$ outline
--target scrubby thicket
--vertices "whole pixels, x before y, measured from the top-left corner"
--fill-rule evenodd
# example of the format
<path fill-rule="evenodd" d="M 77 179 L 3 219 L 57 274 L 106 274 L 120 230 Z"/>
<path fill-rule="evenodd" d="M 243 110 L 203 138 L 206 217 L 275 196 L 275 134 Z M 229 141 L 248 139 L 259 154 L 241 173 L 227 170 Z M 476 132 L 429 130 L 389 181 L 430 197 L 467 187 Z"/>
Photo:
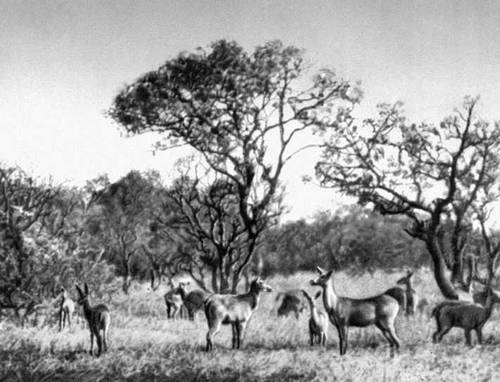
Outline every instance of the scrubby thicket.
<path fill-rule="evenodd" d="M 288 277 L 278 276 L 267 279 L 276 292 L 265 294 L 247 329 L 242 350 L 231 351 L 231 327 L 224 326 L 215 341 L 215 352 L 209 353 L 203 352 L 207 325 L 203 313 L 198 313 L 194 322 L 186 320 L 167 320 L 162 296 L 163 288 L 155 292 L 148 291 L 146 285 L 133 284 L 128 298 L 122 291 L 116 294 L 111 303 L 112 326 L 110 334 L 110 351 L 99 358 L 88 356 L 89 336 L 85 324 L 81 322 L 74 328 L 60 333 L 50 324 L 22 329 L 5 322 L 0 328 L 0 380 L 9 375 L 11 381 L 26 380 L 138 381 L 221 380 L 227 381 L 322 380 L 357 381 L 361 380 L 378 381 L 498 380 L 500 376 L 500 317 L 497 310 L 484 328 L 485 344 L 471 349 L 464 348 L 462 330 L 454 329 L 439 345 L 432 344 L 431 337 L 435 327 L 434 321 L 429 318 L 429 311 L 409 319 L 401 316 L 396 319 L 396 329 L 402 342 L 400 353 L 391 359 L 385 339 L 376 328 L 368 329 L 351 328 L 349 338 L 349 354 L 342 357 L 338 355 L 338 342 L 335 328 L 330 324 L 328 348 L 310 347 L 308 335 L 308 312 L 303 312 L 298 321 L 293 317 L 277 318 L 274 300 L 278 291 L 300 285 L 313 292 L 307 282 L 315 276 L 311 273 L 303 273 Z M 381 291 L 394 283 L 401 273 L 377 273 L 358 277 L 343 273 L 336 275 L 334 283 L 340 294 L 360 297 Z M 415 289 L 433 304 L 442 299 L 429 271 L 419 271 L 415 276 Z M 129 312 L 128 303 L 133 307 Z"/>

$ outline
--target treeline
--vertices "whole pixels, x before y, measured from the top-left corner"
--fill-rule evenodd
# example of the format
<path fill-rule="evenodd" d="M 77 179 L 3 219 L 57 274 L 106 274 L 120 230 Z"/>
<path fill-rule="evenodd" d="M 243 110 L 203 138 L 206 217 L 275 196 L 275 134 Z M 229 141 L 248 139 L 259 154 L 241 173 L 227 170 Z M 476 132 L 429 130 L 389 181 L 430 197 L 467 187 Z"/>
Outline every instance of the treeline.
<path fill-rule="evenodd" d="M 180 183 L 178 178 L 166 186 L 157 172 L 130 172 L 116 182 L 110 182 L 106 175 L 90 181 L 83 188 L 69 188 L 45 182 L 31 176 L 20 169 L 3 166 L 0 170 L 2 191 L 0 197 L 0 312 L 12 311 L 19 315 L 29 314 L 43 301 L 57 296 L 61 286 L 72 288 L 76 281 L 83 280 L 93 284 L 98 294 L 104 296 L 120 289 L 127 293 L 133 280 L 152 281 L 153 288 L 179 273 L 190 274 L 203 289 L 221 291 L 225 274 L 220 268 L 216 248 L 210 248 L 206 241 L 195 240 L 196 231 L 190 235 L 193 228 L 179 199 Z M 311 270 L 318 264 L 360 272 L 396 268 L 404 265 L 417 266 L 425 262 L 422 248 L 402 231 L 403 222 L 397 219 L 384 219 L 379 215 L 359 207 L 349 207 L 330 213 L 319 213 L 309 222 L 302 220 L 275 225 L 263 235 L 254 258 L 241 277 L 259 273 L 270 275 L 278 273 L 288 274 L 301 270 Z M 210 203 L 200 204 L 201 198 L 191 198 L 189 208 L 199 209 L 197 217 L 200 228 L 216 229 L 206 217 L 210 215 L 221 185 L 217 184 L 206 191 Z"/>

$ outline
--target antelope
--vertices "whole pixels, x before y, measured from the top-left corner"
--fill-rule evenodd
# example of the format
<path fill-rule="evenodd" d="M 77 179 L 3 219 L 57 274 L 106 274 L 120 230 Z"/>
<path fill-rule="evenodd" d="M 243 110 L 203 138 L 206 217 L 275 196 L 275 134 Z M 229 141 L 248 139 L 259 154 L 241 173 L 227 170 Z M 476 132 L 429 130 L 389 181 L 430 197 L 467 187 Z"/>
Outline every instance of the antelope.
<path fill-rule="evenodd" d="M 183 302 L 182 298 L 179 292 L 179 288 L 174 286 L 170 280 L 170 284 L 172 289 L 165 293 L 164 298 L 166 306 L 167 316 L 170 319 L 174 319 L 178 311 L 181 319 L 183 317 L 183 308 L 182 310 Z"/>
<path fill-rule="evenodd" d="M 458 301 L 452 303 L 449 301 L 439 304 L 432 312 L 431 317 L 434 316 L 436 320 L 437 329 L 432 338 L 434 343 L 440 342 L 445 334 L 446 334 L 454 327 L 460 327 L 464 329 L 465 339 L 466 345 L 472 346 L 471 335 L 472 329 L 476 332 L 478 343 L 482 344 L 482 328 L 490 317 L 493 309 L 494 304 L 498 301 L 490 288 L 488 288 L 485 306 L 468 302 Z"/>
<path fill-rule="evenodd" d="M 337 329 L 339 337 L 339 344 L 340 356 L 346 353 L 348 341 L 348 330 L 349 326 L 360 327 L 366 327 L 370 325 L 374 325 L 379 329 L 390 344 L 391 350 L 394 348 L 399 349 L 400 343 L 395 331 L 394 322 L 399 310 L 399 304 L 393 297 L 383 294 L 377 295 L 369 298 L 357 299 L 337 296 L 333 284 L 332 278 L 333 270 L 327 272 L 319 267 L 316 268 L 319 274 L 317 279 L 310 281 L 311 285 L 322 287 L 324 306 L 330 320 Z"/>
<path fill-rule="evenodd" d="M 61 287 L 61 300 L 59 308 L 59 332 L 65 327 L 67 321 L 69 327 L 71 327 L 71 317 L 75 309 L 75 305 L 74 301 L 70 298 L 69 294 L 64 287 Z"/>
<path fill-rule="evenodd" d="M 328 321 L 328 317 L 324 312 L 317 309 L 315 301 L 312 298 L 304 289 L 302 292 L 308 301 L 309 303 L 311 315 L 309 321 L 309 327 L 310 345 L 313 346 L 316 339 L 316 343 L 322 345 L 326 347 L 327 335 Z M 316 299 L 322 294 L 319 291 L 314 298 Z"/>
<path fill-rule="evenodd" d="M 180 282 L 177 289 L 182 299 L 183 303 L 187 310 L 189 319 L 192 321 L 196 312 L 204 308 L 204 302 L 207 298 L 209 294 L 206 292 L 198 289 L 187 293 L 186 286 L 190 282 Z"/>
<path fill-rule="evenodd" d="M 95 306 L 91 306 L 89 300 L 89 289 L 87 284 L 84 283 L 84 293 L 77 284 L 76 288 L 79 297 L 78 304 L 82 306 L 85 318 L 89 326 L 91 344 L 89 353 L 93 356 L 93 348 L 94 336 L 96 337 L 98 349 L 97 357 L 101 355 L 103 348 L 105 352 L 108 349 L 107 342 L 108 331 L 110 323 L 110 313 L 108 308 L 105 304 L 100 304 Z"/>
<path fill-rule="evenodd" d="M 407 306 L 407 297 L 406 292 L 403 288 L 399 286 L 395 286 L 395 287 L 390 288 L 385 291 L 384 294 L 393 297 L 397 301 L 400 307 L 400 311 L 402 312 L 406 312 Z"/>
<path fill-rule="evenodd" d="M 407 275 L 397 280 L 396 284 L 405 286 L 406 298 L 406 306 L 404 310 L 407 316 L 414 315 L 417 309 L 418 301 L 418 297 L 417 293 L 415 289 L 413 289 L 412 282 L 413 272 L 408 269 Z"/>
<path fill-rule="evenodd" d="M 283 292 L 277 294 L 276 300 L 277 302 L 282 295 L 283 297 L 281 303 L 277 311 L 277 316 L 286 316 L 291 313 L 295 314 L 296 319 L 298 319 L 300 314 L 306 307 L 302 298 L 302 291 L 297 289 L 298 290 L 290 290 Z"/>
<path fill-rule="evenodd" d="M 488 292 L 488 288 L 487 288 L 483 291 L 474 293 L 473 296 L 473 301 L 478 304 L 485 306 L 486 304 Z M 500 291 L 493 289 L 492 288 L 491 292 L 496 303 L 500 303 Z"/>
<path fill-rule="evenodd" d="M 221 324 L 231 324 L 232 328 L 232 349 L 240 348 L 244 331 L 251 316 L 258 306 L 261 292 L 265 291 L 269 292 L 273 289 L 258 277 L 251 282 L 249 291 L 244 294 L 236 294 L 238 295 L 228 294 L 224 295 L 220 294 L 212 294 L 205 302 L 205 312 L 209 328 L 206 337 L 206 350 L 207 352 L 213 349 L 213 339 L 215 335 L 220 329 Z"/>

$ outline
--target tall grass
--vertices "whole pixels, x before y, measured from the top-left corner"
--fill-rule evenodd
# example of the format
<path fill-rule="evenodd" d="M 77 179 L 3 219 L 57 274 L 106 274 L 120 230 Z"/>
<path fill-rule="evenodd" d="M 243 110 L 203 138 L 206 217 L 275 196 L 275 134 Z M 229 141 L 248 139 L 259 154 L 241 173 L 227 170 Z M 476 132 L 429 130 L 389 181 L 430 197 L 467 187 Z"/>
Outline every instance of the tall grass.
<path fill-rule="evenodd" d="M 88 356 L 89 334 L 83 322 L 59 334 L 55 326 L 22 329 L 6 323 L 0 326 L 0 380 L 59 381 L 237 381 L 315 380 L 342 381 L 442 381 L 500 380 L 500 317 L 496 311 L 484 329 L 485 344 L 471 349 L 464 346 L 463 332 L 455 328 L 438 346 L 431 343 L 431 336 L 436 324 L 426 315 L 412 318 L 398 317 L 397 330 L 403 347 L 396 356 L 391 358 L 387 342 L 375 328 L 350 329 L 348 354 L 342 357 L 338 355 L 336 330 L 330 325 L 328 349 L 308 346 L 307 314 L 303 314 L 298 321 L 294 317 L 280 318 L 276 317 L 275 293 L 264 294 L 259 307 L 248 325 L 241 351 L 230 350 L 230 328 L 225 326 L 215 338 L 215 350 L 208 354 L 203 351 L 207 326 L 203 313 L 198 313 L 194 322 L 183 320 L 167 320 L 161 292 L 147 292 L 146 287 L 137 286 L 129 298 L 118 294 L 111 305 L 112 315 L 110 335 L 110 351 L 99 358 Z M 339 294 L 359 297 L 376 294 L 391 286 L 400 274 L 377 273 L 356 278 L 349 277 L 344 274 L 335 275 L 335 286 Z M 298 274 L 287 278 L 279 277 L 267 281 L 277 290 L 302 287 L 313 292 L 309 284 L 312 274 Z M 429 273 L 420 272 L 416 276 L 416 290 L 434 303 L 441 298 Z"/>

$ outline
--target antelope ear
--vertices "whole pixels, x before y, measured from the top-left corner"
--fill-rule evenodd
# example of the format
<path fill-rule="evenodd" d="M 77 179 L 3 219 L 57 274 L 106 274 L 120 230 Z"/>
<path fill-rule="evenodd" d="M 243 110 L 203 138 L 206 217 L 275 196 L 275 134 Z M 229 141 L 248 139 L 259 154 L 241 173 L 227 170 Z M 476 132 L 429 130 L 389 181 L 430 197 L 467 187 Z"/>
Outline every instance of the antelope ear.
<path fill-rule="evenodd" d="M 320 275 L 325 274 L 325 270 L 324 270 L 320 267 L 318 266 L 316 267 L 317 271 Z"/>
<path fill-rule="evenodd" d="M 89 288 L 86 282 L 84 285 L 85 290 L 85 294 L 88 295 L 89 293 Z"/>
<path fill-rule="evenodd" d="M 77 285 L 75 285 L 77 291 L 80 298 L 84 297 L 83 296 L 83 293 L 79 286 Z"/>
<path fill-rule="evenodd" d="M 315 299 L 318 299 L 321 295 L 321 291 L 318 291 L 315 295 Z"/>

